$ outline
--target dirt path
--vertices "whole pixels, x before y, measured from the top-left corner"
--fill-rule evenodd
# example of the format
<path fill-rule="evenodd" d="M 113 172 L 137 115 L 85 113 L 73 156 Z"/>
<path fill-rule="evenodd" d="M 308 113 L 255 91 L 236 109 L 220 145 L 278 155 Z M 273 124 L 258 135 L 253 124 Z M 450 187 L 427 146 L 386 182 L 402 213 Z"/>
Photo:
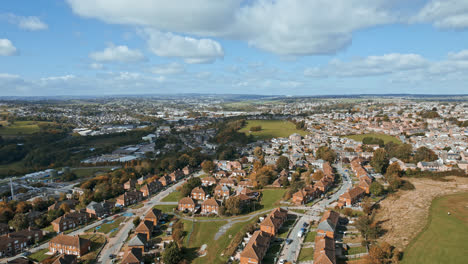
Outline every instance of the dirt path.
<path fill-rule="evenodd" d="M 382 228 L 388 232 L 378 240 L 385 241 L 393 245 L 402 250 L 406 247 L 409 243 L 423 228 L 426 224 L 429 213 L 429 208 L 433 199 L 439 196 L 462 192 L 468 192 L 468 178 L 454 177 L 446 177 L 451 181 L 445 182 L 439 181 L 435 181 L 428 179 L 413 179 L 409 180 L 415 185 L 415 190 L 409 191 L 400 191 L 394 195 L 390 196 L 380 203 L 381 207 L 378 212 L 377 216 L 377 220 L 382 221 Z"/>

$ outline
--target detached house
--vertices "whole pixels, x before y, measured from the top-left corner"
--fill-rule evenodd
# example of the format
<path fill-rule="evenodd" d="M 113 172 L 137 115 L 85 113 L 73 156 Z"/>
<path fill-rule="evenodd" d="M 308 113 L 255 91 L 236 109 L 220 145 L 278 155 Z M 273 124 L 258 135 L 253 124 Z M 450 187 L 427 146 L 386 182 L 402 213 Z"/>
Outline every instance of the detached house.
<path fill-rule="evenodd" d="M 227 186 L 217 185 L 214 191 L 215 197 L 219 198 L 228 197 L 230 196 L 230 191 L 228 187 Z"/>
<path fill-rule="evenodd" d="M 71 255 L 82 256 L 90 251 L 91 245 L 91 241 L 77 236 L 72 236 L 60 234 L 50 240 L 49 245 L 49 251 L 53 253 L 57 253 Z"/>
<path fill-rule="evenodd" d="M 158 223 L 162 217 L 162 211 L 157 209 L 153 208 L 145 215 L 144 220 L 144 221 L 148 221 L 153 223 L 154 226 L 157 226 Z"/>
<path fill-rule="evenodd" d="M 214 177 L 208 176 L 210 177 L 206 177 L 202 179 L 201 180 L 203 186 L 209 186 L 213 185 L 217 183 L 216 179 Z"/>
<path fill-rule="evenodd" d="M 153 222 L 149 221 L 141 221 L 139 225 L 136 227 L 135 232 L 137 234 L 142 234 L 146 236 L 147 241 L 150 240 L 151 235 L 153 230 Z"/>
<path fill-rule="evenodd" d="M 234 187 L 236 183 L 235 182 L 233 179 L 228 178 L 224 178 L 220 180 L 219 184 L 226 186 L 233 187 Z"/>

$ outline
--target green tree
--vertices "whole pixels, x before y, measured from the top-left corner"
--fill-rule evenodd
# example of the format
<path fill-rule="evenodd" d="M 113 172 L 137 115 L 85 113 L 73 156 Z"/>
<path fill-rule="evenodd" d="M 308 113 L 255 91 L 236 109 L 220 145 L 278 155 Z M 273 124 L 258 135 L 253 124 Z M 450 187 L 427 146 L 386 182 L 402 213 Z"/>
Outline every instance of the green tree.
<path fill-rule="evenodd" d="M 326 146 L 322 146 L 318 148 L 316 152 L 316 157 L 325 161 L 332 163 L 336 160 L 337 156 L 335 152 L 333 150 Z"/>
<path fill-rule="evenodd" d="M 21 213 L 19 213 L 15 215 L 12 220 L 9 221 L 9 225 L 13 227 L 16 231 L 19 231 L 25 229 L 29 226 L 28 223 L 26 215 Z"/>
<path fill-rule="evenodd" d="M 276 162 L 276 167 L 278 171 L 282 171 L 284 169 L 289 169 L 289 158 L 285 156 L 280 156 Z"/>
<path fill-rule="evenodd" d="M 176 242 L 173 241 L 172 243 L 171 241 L 164 251 L 162 257 L 165 264 L 178 264 L 182 259 L 182 253 L 179 247 Z"/>
<path fill-rule="evenodd" d="M 215 165 L 214 164 L 211 160 L 207 160 L 203 161 L 201 165 L 202 169 L 205 173 L 209 173 L 215 169 Z"/>
<path fill-rule="evenodd" d="M 381 173 L 385 173 L 385 171 L 388 165 L 389 160 L 388 159 L 385 149 L 381 148 L 380 148 L 375 151 L 370 163 L 376 172 Z"/>
<path fill-rule="evenodd" d="M 428 148 L 423 146 L 417 149 L 415 154 L 414 159 L 416 163 L 421 161 L 428 162 L 434 161 L 438 159 L 437 153 L 436 155 L 435 152 Z"/>
<path fill-rule="evenodd" d="M 236 215 L 241 214 L 243 210 L 240 198 L 237 196 L 232 196 L 227 199 L 225 204 L 226 210 L 226 212 L 232 215 Z"/>
<path fill-rule="evenodd" d="M 141 221 L 140 216 L 139 218 L 138 216 L 134 218 L 133 221 L 134 226 L 137 227 L 140 223 Z"/>
<path fill-rule="evenodd" d="M 376 196 L 380 196 L 383 193 L 384 189 L 383 185 L 375 181 L 370 185 L 370 193 Z"/>

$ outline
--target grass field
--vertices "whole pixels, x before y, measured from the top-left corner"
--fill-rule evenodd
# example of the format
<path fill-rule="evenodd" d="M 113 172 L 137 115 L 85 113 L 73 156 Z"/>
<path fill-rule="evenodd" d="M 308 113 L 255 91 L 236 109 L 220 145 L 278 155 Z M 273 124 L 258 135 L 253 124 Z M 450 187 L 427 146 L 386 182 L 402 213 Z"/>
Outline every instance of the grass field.
<path fill-rule="evenodd" d="M 361 246 L 359 247 L 353 247 L 349 248 L 346 254 L 347 255 L 354 255 L 364 253 L 368 252 L 367 251 L 366 247 Z"/>
<path fill-rule="evenodd" d="M 79 236 L 86 239 L 89 239 L 91 242 L 91 251 L 80 258 L 81 260 L 80 264 L 81 263 L 86 264 L 95 263 L 96 260 L 99 252 L 106 242 L 106 238 L 102 235 L 94 234 L 90 235 L 85 235 Z"/>
<path fill-rule="evenodd" d="M 72 170 L 72 172 L 76 174 L 79 178 L 95 176 L 97 174 L 104 173 L 110 171 L 110 168 L 96 168 L 91 167 L 87 168 L 77 168 Z"/>
<path fill-rule="evenodd" d="M 444 263 L 459 264 L 466 263 L 468 254 L 468 220 L 468 193 L 462 193 L 436 198 L 432 203 L 428 222 L 423 230 L 409 245 L 405 251 L 402 263 L 406 264 L 417 263 L 424 263 L 429 264 Z"/>
<path fill-rule="evenodd" d="M 397 144 L 401 144 L 401 141 L 397 138 L 393 136 L 379 133 L 370 133 L 366 134 L 350 135 L 344 136 L 351 139 L 352 139 L 356 141 L 361 141 L 366 137 L 371 137 L 378 138 L 383 140 L 385 144 L 389 142 L 393 142 Z"/>
<path fill-rule="evenodd" d="M 304 240 L 304 242 L 314 242 L 315 240 L 315 239 L 317 232 L 315 231 L 311 231 L 309 232 L 308 232 Z"/>
<path fill-rule="evenodd" d="M 98 231 L 106 234 L 110 232 L 114 229 L 119 228 L 121 222 L 122 223 L 125 219 L 125 217 L 120 217 L 112 221 L 115 221 L 111 223 L 107 223 L 100 226 L 102 227 L 96 231 Z"/>
<path fill-rule="evenodd" d="M 305 261 L 309 261 L 313 260 L 314 256 L 314 248 L 312 247 L 308 248 L 302 248 L 299 255 L 298 260 L 298 262 Z"/>
<path fill-rule="evenodd" d="M 27 257 L 30 259 L 37 262 L 40 262 L 51 257 L 53 255 L 47 255 L 45 254 L 49 251 L 48 248 L 37 251 L 29 256 Z"/>
<path fill-rule="evenodd" d="M 179 191 L 175 191 L 169 194 L 160 201 L 164 202 L 178 202 L 182 197 L 181 198 L 181 193 Z"/>
<path fill-rule="evenodd" d="M 157 205 L 153 207 L 160 210 L 164 213 L 173 213 L 173 209 L 177 207 L 177 205 Z"/>
<path fill-rule="evenodd" d="M 277 204 L 282 198 L 287 190 L 285 189 L 266 189 L 262 191 L 262 197 L 260 203 L 263 207 L 262 209 L 271 209 L 277 206 Z"/>
<path fill-rule="evenodd" d="M 25 134 L 23 135 L 32 134 L 40 131 L 38 124 L 45 123 L 51 123 L 49 122 L 29 121 L 15 121 L 15 122 L 8 125 L 9 126 L 0 127 L 0 135 L 12 135 Z"/>
<path fill-rule="evenodd" d="M 255 136 L 256 139 L 269 139 L 277 137 L 288 137 L 292 134 L 297 133 L 303 136 L 307 135 L 308 133 L 307 131 L 297 130 L 295 126 L 292 122 L 279 120 L 248 120 L 246 126 L 238 131 L 249 135 L 251 134 Z M 254 126 L 261 126 L 263 130 L 254 132 L 250 132 L 250 128 Z"/>

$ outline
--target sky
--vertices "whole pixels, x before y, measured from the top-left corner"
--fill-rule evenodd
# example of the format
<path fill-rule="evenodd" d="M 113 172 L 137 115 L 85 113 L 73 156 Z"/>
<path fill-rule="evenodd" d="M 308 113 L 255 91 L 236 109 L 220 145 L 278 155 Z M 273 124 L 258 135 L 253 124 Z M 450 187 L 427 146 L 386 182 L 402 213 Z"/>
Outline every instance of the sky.
<path fill-rule="evenodd" d="M 2 0 L 0 4 L 0 96 L 108 95 L 194 93 L 225 94 L 309 95 L 394 94 L 399 93 L 422 94 L 468 94 L 468 0 L 197 0 Z"/>

